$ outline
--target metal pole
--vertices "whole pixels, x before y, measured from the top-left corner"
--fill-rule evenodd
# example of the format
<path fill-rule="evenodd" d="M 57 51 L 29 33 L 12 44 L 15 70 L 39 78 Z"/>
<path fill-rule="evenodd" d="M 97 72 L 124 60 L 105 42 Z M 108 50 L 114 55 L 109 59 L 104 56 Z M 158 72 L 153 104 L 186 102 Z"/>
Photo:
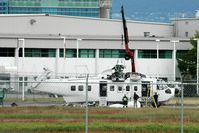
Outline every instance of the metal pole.
<path fill-rule="evenodd" d="M 20 48 L 19 43 L 19 39 L 17 39 L 17 48 L 16 52 L 17 62 L 16 66 L 17 64 L 17 77 L 16 75 L 17 81 L 17 90 L 19 93 L 19 50 Z M 17 95 L 17 100 L 19 97 L 17 93 Z"/>
<path fill-rule="evenodd" d="M 25 90 L 24 85 L 24 64 L 25 50 L 25 41 L 23 38 L 23 47 L 22 52 L 23 50 L 22 58 L 23 56 L 22 63 L 22 98 L 23 102 L 25 100 L 24 96 L 25 98 L 25 92 L 24 88 Z"/>
<path fill-rule="evenodd" d="M 76 39 L 76 70 L 77 68 L 76 73 L 78 74 L 79 73 L 78 69 L 79 65 L 79 41 L 83 40 L 81 39 Z"/>
<path fill-rule="evenodd" d="M 157 60 L 159 57 L 159 44 L 157 44 L 161 41 L 158 39 L 156 39 L 157 45 L 156 44 L 157 52 Z"/>
<path fill-rule="evenodd" d="M 87 74 L 86 81 L 86 122 L 85 120 L 86 123 L 85 132 L 88 133 L 88 80 L 89 74 Z"/>
<path fill-rule="evenodd" d="M 174 75 L 173 80 L 174 82 L 176 79 L 176 41 L 174 41 L 174 52 L 173 50 L 174 54 L 174 58 L 173 56 L 174 60 L 173 69 L 173 75 L 174 73 L 173 77 Z"/>
<path fill-rule="evenodd" d="M 173 50 L 173 81 L 177 80 L 176 79 L 176 43 L 180 42 L 178 41 L 180 40 L 172 40 L 174 41 L 170 41 L 174 43 Z"/>
<path fill-rule="evenodd" d="M 183 115 L 184 117 L 184 104 L 182 103 L 184 103 L 183 99 L 184 100 L 183 94 L 184 96 L 183 92 L 184 93 L 183 87 L 184 89 L 183 85 L 184 77 L 184 75 L 183 75 L 181 87 L 181 133 L 184 133 L 184 128 L 183 130 L 184 126 L 184 120 L 183 122 L 184 118 Z"/>
<path fill-rule="evenodd" d="M 156 43 L 157 53 L 157 65 L 159 62 L 158 63 L 159 56 L 159 44 L 157 44 L 161 41 L 158 39 L 156 39 L 157 45 Z M 159 69 L 157 67 L 157 74 L 156 75 L 158 79 L 159 75 L 158 77 L 159 74 Z"/>
<path fill-rule="evenodd" d="M 25 99 L 25 94 L 24 81 L 24 64 L 25 50 L 25 39 L 19 39 L 17 40 L 22 41 L 22 101 L 26 100 Z"/>
<path fill-rule="evenodd" d="M 66 55 L 65 52 L 66 54 L 66 37 L 60 37 L 63 38 L 63 59 L 64 57 L 63 64 L 63 72 L 65 75 L 65 63 L 66 57 L 65 59 Z"/>
<path fill-rule="evenodd" d="M 198 58 L 199 54 L 199 39 L 197 39 L 197 94 L 199 97 L 199 85 L 198 87 L 199 82 L 198 77 L 199 79 L 199 56 Z"/>

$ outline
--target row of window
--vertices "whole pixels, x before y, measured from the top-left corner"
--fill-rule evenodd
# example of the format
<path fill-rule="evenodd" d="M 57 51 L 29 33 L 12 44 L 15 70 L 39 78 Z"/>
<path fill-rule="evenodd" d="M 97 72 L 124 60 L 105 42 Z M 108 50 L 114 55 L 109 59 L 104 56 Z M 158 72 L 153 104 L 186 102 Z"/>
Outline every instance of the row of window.
<path fill-rule="evenodd" d="M 95 0 L 96 1 L 90 1 L 86 0 L 80 1 L 75 0 L 71 1 L 67 0 L 69 1 L 57 1 L 57 2 L 53 0 L 54 1 L 49 1 L 46 3 L 45 4 L 45 5 L 52 6 L 82 6 L 93 7 L 93 6 L 97 7 L 99 4 L 99 2 Z M 17 0 L 19 1 L 11 1 L 9 2 L 9 6 L 41 6 L 45 3 L 41 1 L 21 1 Z"/>
<path fill-rule="evenodd" d="M 18 1 L 43 1 L 41 0 L 8 0 L 9 2 Z"/>
<path fill-rule="evenodd" d="M 0 2 L 0 6 L 6 6 L 7 4 L 8 3 L 2 2 Z"/>
<path fill-rule="evenodd" d="M 17 14 L 25 13 L 23 14 L 41 14 L 39 13 L 48 14 L 65 15 L 73 16 L 77 16 L 94 17 L 99 17 L 99 9 L 97 8 L 36 8 L 32 7 L 34 8 L 27 7 L 29 8 L 25 7 L 9 7 L 8 11 L 7 9 L 0 9 L 1 14 L 2 13 Z"/>
<path fill-rule="evenodd" d="M 56 57 L 56 49 L 48 49 L 30 48 L 25 48 L 25 57 Z M 124 58 L 125 56 L 125 50 L 111 49 L 100 49 L 99 52 L 99 57 L 102 58 Z M 96 56 L 96 50 L 94 49 L 79 49 L 78 54 L 79 54 L 78 57 L 83 58 L 95 58 Z M 138 58 L 157 58 L 157 54 L 157 50 L 138 50 Z M 0 48 L 0 57 L 14 57 L 15 55 L 15 48 Z M 167 59 L 171 59 L 172 57 L 172 50 L 159 50 L 158 53 L 159 53 L 159 57 L 158 58 Z M 65 52 L 65 57 L 68 58 L 76 58 L 77 56 L 77 49 L 66 49 Z M 179 57 L 188 51 L 184 50 L 178 50 L 176 56 Z M 59 57 L 64 57 L 64 49 L 59 49 Z M 22 50 L 20 47 L 19 52 L 19 57 L 22 57 Z"/>
<path fill-rule="evenodd" d="M 25 49 L 25 57 L 56 57 L 56 50 L 54 49 L 40 49 L 32 48 L 29 48 Z M 19 49 L 19 57 L 22 57 L 22 49 Z"/>
<path fill-rule="evenodd" d="M 84 86 L 83 85 L 75 86 L 77 85 L 72 85 L 71 87 L 71 91 L 84 91 Z M 117 90 L 118 92 L 122 92 L 123 90 L 123 86 L 117 86 Z M 113 85 L 109 87 L 109 91 L 115 91 L 116 90 L 114 85 Z M 125 89 L 126 91 L 130 91 L 130 86 L 126 86 Z M 92 86 L 88 85 L 88 91 L 91 91 L 92 90 Z M 134 91 L 137 91 L 137 86 L 134 86 Z"/>
<path fill-rule="evenodd" d="M 105 49 L 100 49 L 99 52 L 99 57 L 102 58 L 124 58 L 125 56 L 125 51 L 123 50 L 119 50 Z"/>
<path fill-rule="evenodd" d="M 74 12 L 70 13 L 66 12 L 62 12 L 58 13 L 59 12 L 52 12 L 54 13 L 50 12 L 42 12 L 44 14 L 52 14 L 61 15 L 76 16 L 92 17 L 96 18 L 99 17 L 99 13 L 72 13 Z M 40 12 L 33 12 L 35 13 L 31 12 L 23 12 L 25 14 L 39 14 Z M 22 12 L 9 12 L 9 14 L 21 14 Z M 0 14 L 7 14 L 7 11 L 0 11 Z"/>
<path fill-rule="evenodd" d="M 83 85 L 79 85 L 78 87 L 78 91 L 84 91 L 84 86 Z M 71 86 L 71 91 L 76 91 L 76 86 L 74 85 Z M 91 87 L 92 88 L 89 84 L 88 86 L 88 91 L 91 91 Z"/>
<path fill-rule="evenodd" d="M 59 1 L 66 1 L 67 2 L 72 1 L 75 2 L 73 1 L 80 2 L 97 2 L 99 0 L 56 0 Z M 41 0 L 3 0 L 6 1 L 10 1 L 8 2 L 15 1 L 17 2 L 18 1 L 43 1 Z"/>
<path fill-rule="evenodd" d="M 51 8 L 41 7 L 10 7 L 8 8 L 10 12 L 20 12 L 18 11 L 23 12 L 40 12 L 44 11 L 55 12 L 64 12 L 62 11 L 67 12 L 99 12 L 99 8 L 55 8 L 49 7 Z"/>
<path fill-rule="evenodd" d="M 157 55 L 158 57 L 157 53 L 157 50 L 138 50 L 138 58 L 157 58 Z M 158 51 L 159 53 L 159 57 L 158 58 L 169 59 L 173 58 L 172 57 L 172 50 L 160 50 Z"/>

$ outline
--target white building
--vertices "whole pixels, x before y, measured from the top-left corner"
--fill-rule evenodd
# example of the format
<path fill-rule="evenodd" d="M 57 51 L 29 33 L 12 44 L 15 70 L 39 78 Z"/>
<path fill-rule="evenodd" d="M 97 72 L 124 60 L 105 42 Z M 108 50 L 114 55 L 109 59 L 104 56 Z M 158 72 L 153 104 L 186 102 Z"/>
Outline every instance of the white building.
<path fill-rule="evenodd" d="M 83 73 L 99 74 L 103 71 L 111 68 L 116 64 L 118 60 L 123 60 L 129 72 L 131 67 L 130 61 L 124 61 L 123 57 L 124 51 L 124 47 L 121 43 L 121 36 L 123 33 L 122 24 L 121 20 L 96 19 L 90 18 L 71 17 L 51 15 L 47 15 L 0 15 L 0 66 L 9 67 L 16 67 L 19 75 L 24 74 L 28 77 L 31 75 L 38 75 L 42 73 L 45 66 L 52 70 L 55 76 L 60 76 L 72 74 Z M 130 40 L 129 45 L 130 49 L 134 50 L 135 57 L 136 71 L 147 75 L 147 76 L 163 78 L 169 80 L 173 80 L 175 74 L 177 79 L 181 77 L 174 60 L 176 51 L 179 52 L 190 49 L 191 45 L 189 42 L 189 38 L 193 36 L 196 30 L 199 30 L 199 18 L 193 18 L 191 19 L 181 19 L 173 20 L 172 23 L 154 23 L 150 22 L 128 21 L 127 24 Z M 23 42 L 25 49 L 25 58 L 22 58 L 22 53 Z M 65 59 L 64 56 L 64 50 L 65 52 Z M 0 73 L 4 73 L 2 70 Z"/>

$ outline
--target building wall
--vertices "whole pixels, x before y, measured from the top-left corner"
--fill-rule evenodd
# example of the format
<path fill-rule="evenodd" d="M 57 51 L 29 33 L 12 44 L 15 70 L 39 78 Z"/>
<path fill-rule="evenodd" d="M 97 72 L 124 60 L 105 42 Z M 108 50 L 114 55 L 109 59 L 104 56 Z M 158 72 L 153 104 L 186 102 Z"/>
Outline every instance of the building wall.
<path fill-rule="evenodd" d="M 1 57 L 0 65 L 7 66 L 17 66 L 19 75 L 23 72 L 28 76 L 33 75 L 39 75 L 43 72 L 43 68 L 46 67 L 53 71 L 53 76 L 59 76 L 81 73 L 99 74 L 107 69 L 111 69 L 119 60 L 126 65 L 126 71 L 131 71 L 131 65 L 130 61 L 126 61 L 122 58 L 113 57 L 109 58 L 105 58 L 99 57 L 100 50 L 124 50 L 124 46 L 121 43 L 121 35 L 123 32 L 121 21 L 117 20 L 97 19 L 58 16 L 32 15 L 0 15 L 0 48 L 15 48 L 15 56 L 9 57 Z M 186 50 L 191 48 L 187 38 L 173 37 L 173 24 L 154 23 L 144 22 L 128 21 L 127 25 L 129 33 L 129 45 L 130 49 L 134 50 L 135 55 L 136 71 L 148 75 L 146 76 L 168 78 L 168 80 L 173 80 L 174 60 L 173 54 L 174 44 L 170 40 L 179 40 L 181 41 L 174 46 L 178 50 Z M 20 37 L 25 39 L 25 48 L 34 49 L 54 49 L 56 56 L 42 57 L 27 57 L 23 58 L 18 56 L 19 49 L 22 48 L 22 41 L 19 41 Z M 71 57 L 73 58 L 64 58 L 59 55 L 60 50 L 64 48 L 69 49 L 77 49 L 77 43 L 79 50 L 84 49 L 94 49 L 96 53 L 95 57 L 89 58 Z M 157 49 L 162 50 L 167 50 L 171 55 L 167 58 L 142 58 L 138 57 L 139 51 L 145 50 L 150 52 L 151 50 L 156 53 Z M 176 66 L 175 67 L 177 72 L 176 77 L 180 77 L 180 74 Z M 144 32 L 149 32 L 148 36 L 144 37 Z M 34 23 L 29 23 L 34 19 Z M 64 36 L 66 42 L 64 46 Z M 81 41 L 77 41 L 78 39 L 82 39 Z M 160 39 L 160 42 L 155 41 Z"/>
<path fill-rule="evenodd" d="M 185 19 L 181 19 L 173 20 L 172 23 L 174 23 L 175 27 L 174 25 L 176 35 L 177 37 L 181 37 L 188 38 L 193 37 L 196 32 L 194 31 L 199 31 L 199 18 L 189 18 L 191 19 L 183 18 Z"/>
<path fill-rule="evenodd" d="M 95 36 L 117 36 L 121 37 L 123 33 L 122 25 L 121 21 L 116 20 L 100 19 L 77 18 L 75 17 L 52 16 L 39 15 L 21 15 L 17 16 L 0 16 L 0 30 L 1 28 L 0 34 L 26 34 L 31 35 L 29 34 L 42 35 L 48 35 L 57 36 L 55 35 L 76 36 L 90 35 Z M 139 36 L 143 37 L 144 36 L 144 32 L 150 32 L 151 37 L 153 35 L 157 37 L 171 37 L 173 34 L 173 26 L 169 24 L 157 23 L 148 23 L 132 21 L 130 21 L 127 23 L 129 34 L 129 36 Z M 33 21 L 35 22 L 31 24 L 32 20 Z"/>
<path fill-rule="evenodd" d="M 121 45 L 121 40 L 117 39 L 110 39 L 106 40 L 96 39 L 83 39 L 78 42 L 79 46 L 78 47 L 79 50 L 84 49 L 94 49 L 96 52 L 96 56 L 93 58 L 84 58 L 78 57 L 80 58 L 75 57 L 69 58 L 68 57 L 64 58 L 59 56 L 58 52 L 56 57 L 25 57 L 24 59 L 20 56 L 19 58 L 15 53 L 15 57 L 1 57 L 0 64 L 4 66 L 10 66 L 14 67 L 15 65 L 18 69 L 18 73 L 21 74 L 23 71 L 27 76 L 39 75 L 43 72 L 43 68 L 46 67 L 53 71 L 52 75 L 55 76 L 70 75 L 80 73 L 88 73 L 88 72 L 92 75 L 101 74 L 104 70 L 111 69 L 119 61 L 126 65 L 126 72 L 131 71 L 131 66 L 130 61 L 125 61 L 124 58 L 103 58 L 99 57 L 99 49 L 124 49 L 124 46 Z M 157 43 L 155 40 L 135 40 L 130 42 L 130 47 L 135 51 L 135 57 L 136 71 L 147 75 L 153 77 L 166 77 L 170 80 L 173 79 L 173 64 L 174 62 L 173 57 L 164 59 L 160 58 L 138 58 L 138 50 L 157 50 L 157 44 L 160 51 L 161 50 L 168 50 L 173 51 L 174 47 L 174 44 L 170 42 L 170 38 L 165 39 Z M 25 48 L 38 48 L 55 49 L 57 53 L 59 49 L 63 49 L 63 38 L 25 38 Z M 17 41 L 17 38 L 10 37 L 6 39 L 5 38 L 0 38 L 0 48 L 4 48 L 8 46 L 17 50 L 22 47 L 22 41 Z M 180 43 L 176 44 L 176 50 L 187 50 L 191 47 L 188 41 L 181 39 Z M 66 39 L 66 49 L 77 49 L 77 40 L 73 39 L 68 40 Z M 176 77 L 180 77 L 179 71 L 177 73 Z"/>

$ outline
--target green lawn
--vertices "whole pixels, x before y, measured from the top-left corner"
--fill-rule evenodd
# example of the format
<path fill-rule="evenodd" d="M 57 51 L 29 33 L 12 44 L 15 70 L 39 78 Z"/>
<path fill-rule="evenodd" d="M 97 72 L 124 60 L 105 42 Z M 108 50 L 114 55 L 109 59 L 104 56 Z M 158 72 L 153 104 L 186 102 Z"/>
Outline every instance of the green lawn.
<path fill-rule="evenodd" d="M 180 132 L 180 109 L 173 109 L 162 107 L 157 109 L 151 108 L 146 108 L 136 109 L 128 108 L 126 109 L 120 108 L 121 109 L 111 108 L 91 107 L 93 108 L 89 108 L 88 115 L 89 113 L 89 122 L 88 126 L 89 132 L 97 133 L 101 132 L 106 133 L 129 133 L 133 132 L 138 133 L 173 133 Z M 85 131 L 85 108 L 65 107 L 0 107 L 0 133 L 8 132 L 11 133 L 49 133 L 64 133 L 68 132 L 79 133 Z M 199 113 L 198 109 L 184 109 L 184 133 L 198 133 L 199 129 Z"/>

